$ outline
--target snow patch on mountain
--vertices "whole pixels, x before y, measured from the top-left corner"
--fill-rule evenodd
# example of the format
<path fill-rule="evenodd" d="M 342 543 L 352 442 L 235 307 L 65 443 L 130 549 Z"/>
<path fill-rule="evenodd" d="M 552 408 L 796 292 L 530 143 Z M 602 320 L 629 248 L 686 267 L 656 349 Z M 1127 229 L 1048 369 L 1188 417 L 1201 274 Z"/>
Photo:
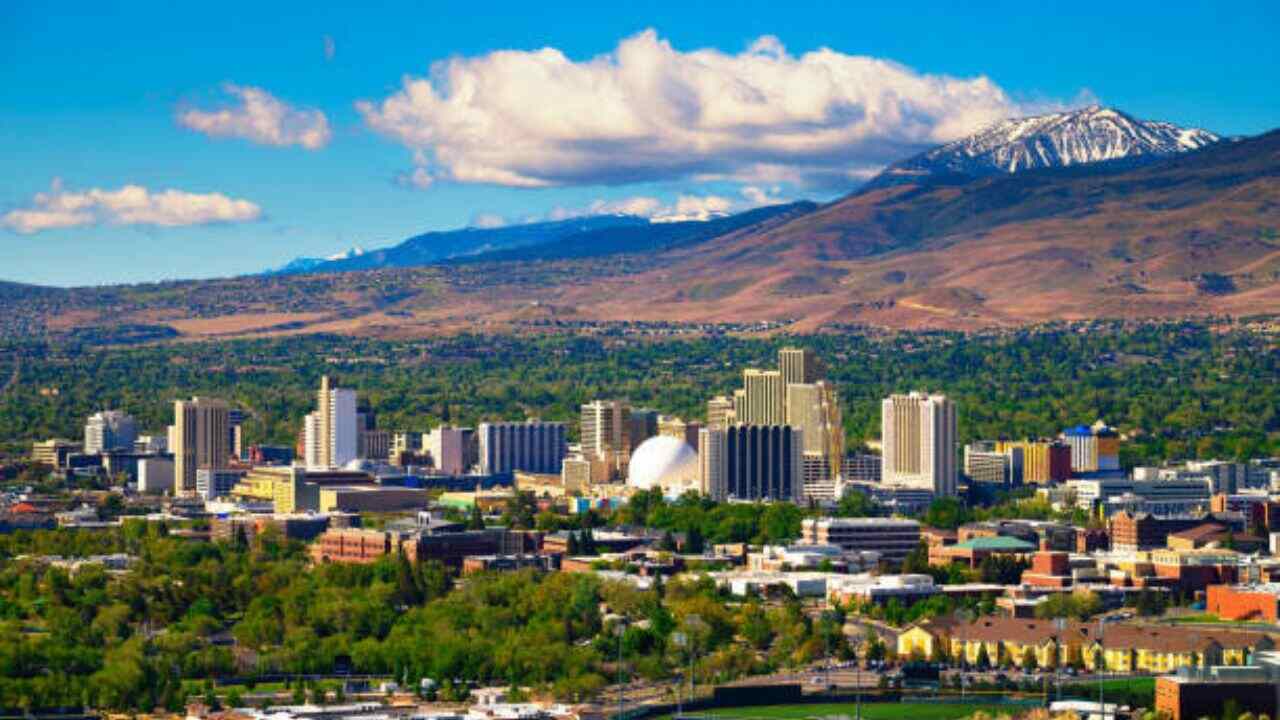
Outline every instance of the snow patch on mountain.
<path fill-rule="evenodd" d="M 873 187 L 923 181 L 929 178 L 955 175 L 979 177 L 1043 168 L 1061 167 L 1116 160 L 1148 161 L 1201 148 L 1222 140 L 1217 134 L 1198 128 L 1184 128 L 1165 122 L 1140 120 L 1114 109 L 1095 105 L 1074 111 L 1002 121 L 975 134 L 930 150 L 890 166 L 867 185 Z"/>

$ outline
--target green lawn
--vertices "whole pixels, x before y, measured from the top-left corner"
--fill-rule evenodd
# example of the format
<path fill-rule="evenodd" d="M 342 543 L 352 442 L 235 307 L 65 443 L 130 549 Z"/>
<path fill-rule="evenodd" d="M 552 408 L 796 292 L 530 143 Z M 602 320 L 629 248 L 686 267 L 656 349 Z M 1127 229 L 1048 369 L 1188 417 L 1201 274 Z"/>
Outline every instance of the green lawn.
<path fill-rule="evenodd" d="M 1241 625 L 1258 624 L 1265 621 L 1249 620 L 1238 621 L 1234 620 L 1225 620 L 1215 615 L 1204 613 L 1184 615 L 1165 618 L 1165 621 L 1176 624 L 1208 624 Z"/>
<path fill-rule="evenodd" d="M 861 715 L 866 720 L 959 720 L 982 710 L 993 715 L 1001 713 L 1014 714 L 1023 708 L 1014 705 L 961 703 L 863 703 Z M 856 705 L 852 703 L 836 704 L 808 704 L 722 708 L 689 713 L 693 715 L 746 720 L 801 720 L 841 715 L 855 718 Z"/>

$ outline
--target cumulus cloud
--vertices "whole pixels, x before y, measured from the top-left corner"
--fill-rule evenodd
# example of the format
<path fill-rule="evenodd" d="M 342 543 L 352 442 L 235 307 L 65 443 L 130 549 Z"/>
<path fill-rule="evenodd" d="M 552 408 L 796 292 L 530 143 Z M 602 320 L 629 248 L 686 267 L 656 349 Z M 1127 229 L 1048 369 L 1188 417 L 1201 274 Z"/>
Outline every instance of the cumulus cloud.
<path fill-rule="evenodd" d="M 410 148 L 420 169 L 432 176 L 460 182 L 532 187 L 593 184 L 622 184 L 654 180 L 730 178 L 745 182 L 794 182 L 838 187 L 920 149 L 960 137 L 995 121 L 1037 109 L 1019 105 L 989 78 L 924 74 L 891 61 L 821 49 L 793 57 L 775 36 L 760 37 L 739 54 L 710 49 L 680 51 L 649 29 L 621 41 L 613 52 L 580 62 L 551 47 L 530 51 L 507 50 L 437 62 L 427 77 L 405 77 L 400 90 L 380 100 L 357 102 L 357 108 L 372 129 Z"/>
<path fill-rule="evenodd" d="M 56 179 L 49 191 L 36 194 L 28 207 L 13 210 L 0 217 L 0 223 L 12 230 L 22 234 L 32 234 L 46 230 L 102 224 L 144 225 L 168 227 L 257 220 L 262 214 L 260 207 L 250 201 L 232 198 L 220 193 L 199 194 L 170 189 L 153 192 L 142 186 L 128 184 L 116 190 L 92 189 L 81 191 L 66 191 Z"/>
<path fill-rule="evenodd" d="M 311 150 L 322 148 L 330 142 L 331 133 L 327 118 L 320 110 L 294 107 L 280 100 L 262 88 L 224 84 L 224 91 L 238 99 L 239 104 L 208 111 L 196 109 L 180 110 L 176 118 L 180 125 L 212 137 L 236 137 L 262 144 L 282 147 L 296 145 Z"/>

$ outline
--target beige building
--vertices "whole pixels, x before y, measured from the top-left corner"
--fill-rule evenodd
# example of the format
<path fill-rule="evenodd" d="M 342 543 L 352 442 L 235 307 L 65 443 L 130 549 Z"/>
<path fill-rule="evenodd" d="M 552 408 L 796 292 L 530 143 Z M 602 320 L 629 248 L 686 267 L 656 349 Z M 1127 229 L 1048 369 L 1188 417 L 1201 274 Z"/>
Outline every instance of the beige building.
<path fill-rule="evenodd" d="M 53 467 L 59 467 L 67 454 L 81 450 L 81 444 L 67 440 L 55 438 L 50 440 L 33 442 L 31 455 L 33 462 Z"/>
<path fill-rule="evenodd" d="M 734 398 L 724 395 L 713 397 L 707 404 L 707 427 L 725 427 L 736 422 Z"/>
<path fill-rule="evenodd" d="M 779 368 L 785 384 L 806 384 L 815 383 L 823 378 L 824 372 L 820 361 L 812 349 L 788 347 L 779 350 Z"/>
<path fill-rule="evenodd" d="M 593 485 L 592 470 L 592 462 L 581 455 L 565 457 L 562 463 L 561 483 L 566 493 L 581 492 Z"/>
<path fill-rule="evenodd" d="M 888 485 L 933 491 L 937 496 L 954 495 L 956 490 L 956 418 L 954 404 L 944 395 L 913 392 L 906 395 L 894 395 L 882 401 L 882 482 Z"/>
<path fill-rule="evenodd" d="M 631 407 L 625 400 L 596 400 L 581 406 L 580 423 L 581 446 L 583 455 L 590 460 L 600 462 L 609 468 L 606 481 L 620 476 L 627 464 L 632 446 Z"/>
<path fill-rule="evenodd" d="M 699 464 L 700 491 L 705 496 L 718 501 L 723 500 L 727 494 L 725 482 L 725 455 L 726 449 L 725 428 L 717 426 L 711 426 L 700 429 L 697 447 Z"/>
<path fill-rule="evenodd" d="M 781 371 L 773 370 L 745 369 L 744 373 L 743 402 L 743 412 L 736 417 L 739 423 L 758 425 L 778 425 L 785 424 L 785 387 Z"/>
<path fill-rule="evenodd" d="M 179 400 L 174 403 L 174 422 L 171 433 L 170 450 L 174 456 L 175 495 L 193 495 L 196 490 L 196 472 L 199 468 L 222 469 L 228 466 L 230 453 L 229 408 L 226 402 L 217 399 L 194 397 L 189 401 Z"/>

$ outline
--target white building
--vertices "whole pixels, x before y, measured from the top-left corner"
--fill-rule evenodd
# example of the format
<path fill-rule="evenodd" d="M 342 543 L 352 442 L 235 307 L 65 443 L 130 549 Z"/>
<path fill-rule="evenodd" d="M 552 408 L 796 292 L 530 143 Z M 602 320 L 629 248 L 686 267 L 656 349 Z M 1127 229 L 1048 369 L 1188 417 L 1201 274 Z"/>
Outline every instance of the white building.
<path fill-rule="evenodd" d="M 170 458 L 139 458 L 138 463 L 138 492 L 145 494 L 151 494 L 174 493 L 174 461 Z"/>
<path fill-rule="evenodd" d="M 954 403 L 944 395 L 913 392 L 906 395 L 894 395 L 882 401 L 882 482 L 889 485 L 932 490 L 937 496 L 954 495 L 956 491 L 956 419 Z"/>
<path fill-rule="evenodd" d="M 119 410 L 106 410 L 90 415 L 84 428 L 84 452 L 89 455 L 118 450 L 133 450 L 137 434 L 135 420 L 129 415 Z"/>
<path fill-rule="evenodd" d="M 331 387 L 329 376 L 323 376 L 317 396 L 317 409 L 304 420 L 305 463 L 308 469 L 329 469 L 343 467 L 358 457 L 357 395 L 354 390 Z"/>

